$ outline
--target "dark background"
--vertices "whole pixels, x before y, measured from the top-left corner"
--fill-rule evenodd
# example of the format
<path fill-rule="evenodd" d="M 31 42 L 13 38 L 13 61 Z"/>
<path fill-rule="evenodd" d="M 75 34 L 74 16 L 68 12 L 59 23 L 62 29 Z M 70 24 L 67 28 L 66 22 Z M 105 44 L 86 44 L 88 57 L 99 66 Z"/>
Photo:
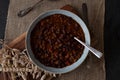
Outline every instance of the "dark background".
<path fill-rule="evenodd" d="M 120 0 L 106 0 L 105 3 L 105 18 L 104 33 L 104 46 L 106 66 L 106 80 L 120 80 L 120 50 L 119 52 L 120 48 Z M 7 14 L 9 2 L 9 0 L 0 0 L 0 38 L 4 38 L 4 33 L 6 24 Z"/>
<path fill-rule="evenodd" d="M 6 26 L 7 13 L 9 2 L 9 0 L 0 0 L 0 38 L 4 38 L 5 24 Z"/>
<path fill-rule="evenodd" d="M 119 52 L 120 48 L 120 0 L 106 0 L 105 7 L 106 5 L 105 18 L 104 33 L 104 48 L 105 52 L 106 68 L 107 80 L 120 80 L 120 50 Z"/>

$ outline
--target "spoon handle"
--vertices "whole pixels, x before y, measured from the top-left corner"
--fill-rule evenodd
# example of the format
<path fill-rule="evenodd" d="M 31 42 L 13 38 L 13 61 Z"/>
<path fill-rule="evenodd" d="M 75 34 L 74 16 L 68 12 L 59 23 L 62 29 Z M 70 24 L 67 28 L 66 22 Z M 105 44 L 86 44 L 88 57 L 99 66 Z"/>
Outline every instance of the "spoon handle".
<path fill-rule="evenodd" d="M 41 0 L 39 1 L 31 7 L 29 7 L 25 9 L 19 11 L 17 15 L 20 17 L 22 17 L 29 13 L 31 11 L 37 6 L 40 5 L 38 4 L 44 0 Z"/>
<path fill-rule="evenodd" d="M 89 50 L 96 56 L 99 58 L 101 58 L 103 54 L 104 53 L 102 53 L 99 51 L 95 49 L 89 45 L 86 44 L 77 38 L 75 37 L 73 38 L 76 40 L 84 46 Z"/>
<path fill-rule="evenodd" d="M 24 9 L 18 12 L 18 16 L 21 17 L 22 17 L 29 13 L 33 8 L 31 7 Z"/>

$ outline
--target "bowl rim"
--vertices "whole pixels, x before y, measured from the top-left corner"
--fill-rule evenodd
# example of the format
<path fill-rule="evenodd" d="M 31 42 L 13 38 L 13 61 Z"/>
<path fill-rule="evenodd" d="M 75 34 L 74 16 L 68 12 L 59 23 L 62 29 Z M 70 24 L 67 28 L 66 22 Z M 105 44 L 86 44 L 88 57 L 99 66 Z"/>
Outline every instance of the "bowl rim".
<path fill-rule="evenodd" d="M 74 63 L 69 66 L 68 66 L 61 68 L 55 68 L 46 66 L 40 63 L 35 57 L 31 49 L 30 40 L 30 38 L 31 32 L 37 23 L 42 19 L 48 16 L 55 14 L 62 14 L 66 16 L 70 17 L 78 23 L 81 27 L 84 33 L 85 39 L 85 43 L 89 45 L 90 45 L 90 34 L 88 29 L 86 25 L 82 19 L 80 17 L 73 13 L 69 11 L 65 10 L 57 9 L 53 9 L 55 10 L 49 10 L 45 12 L 44 12 L 41 14 L 35 19 L 33 21 L 30 25 L 27 31 L 26 40 L 25 39 L 26 45 L 27 53 L 32 62 L 35 64 L 41 69 L 51 73 L 60 74 L 66 73 L 71 71 L 75 69 L 83 63 L 87 56 L 89 51 L 87 48 L 84 48 L 83 52 L 80 58 Z"/>

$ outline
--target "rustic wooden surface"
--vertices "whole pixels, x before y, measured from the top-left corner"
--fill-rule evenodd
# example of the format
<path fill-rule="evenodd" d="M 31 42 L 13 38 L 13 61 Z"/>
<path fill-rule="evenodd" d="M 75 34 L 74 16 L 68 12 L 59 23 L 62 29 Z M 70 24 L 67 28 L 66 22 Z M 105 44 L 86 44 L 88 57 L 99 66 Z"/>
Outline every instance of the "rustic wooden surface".
<path fill-rule="evenodd" d="M 103 41 L 103 37 L 104 29 L 103 31 L 104 19 L 104 4 L 105 4 L 104 0 L 60 0 L 54 1 L 45 0 L 35 9 L 27 15 L 21 18 L 18 17 L 17 14 L 18 11 L 32 5 L 38 1 L 39 0 L 10 0 L 10 3 L 8 12 L 8 16 L 6 28 L 5 37 L 6 41 L 9 42 L 11 41 L 18 36 L 24 32 L 28 29 L 30 24 L 37 16 L 43 12 L 48 11 L 46 10 L 58 9 L 67 4 L 68 4 L 72 5 L 82 16 L 82 8 L 81 10 L 82 3 L 87 3 L 88 9 L 89 26 L 88 27 L 92 35 L 92 46 L 98 49 L 103 52 L 104 52 Z M 58 80 L 105 80 L 105 74 L 104 57 L 101 59 L 100 60 L 95 57 L 94 55 L 90 54 L 89 54 L 87 58 L 84 62 L 83 64 L 73 71 L 62 75 L 62 76 L 57 79 Z"/>

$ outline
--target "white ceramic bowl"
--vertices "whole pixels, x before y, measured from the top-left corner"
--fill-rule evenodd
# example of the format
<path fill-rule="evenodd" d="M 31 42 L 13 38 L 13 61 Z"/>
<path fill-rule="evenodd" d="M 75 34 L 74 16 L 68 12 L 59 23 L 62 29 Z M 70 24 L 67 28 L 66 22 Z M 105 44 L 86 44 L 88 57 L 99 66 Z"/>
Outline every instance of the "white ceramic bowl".
<path fill-rule="evenodd" d="M 29 56 L 34 63 L 40 68 L 46 71 L 53 73 L 60 74 L 69 72 L 73 70 L 78 67 L 78 66 L 82 64 L 82 63 L 86 58 L 88 54 L 89 50 L 86 48 L 84 48 L 83 54 L 81 56 L 76 62 L 69 66 L 67 66 L 63 68 L 55 68 L 46 66 L 40 63 L 35 57 L 31 49 L 30 40 L 30 38 L 31 32 L 37 23 L 42 19 L 48 16 L 55 14 L 62 14 L 66 16 L 70 17 L 76 21 L 81 27 L 83 30 L 85 37 L 85 43 L 89 44 L 90 46 L 90 35 L 88 30 L 85 24 L 80 17 L 79 17 L 75 14 L 71 12 L 64 10 L 51 10 L 49 11 L 48 11 L 40 15 L 34 20 L 30 26 L 30 27 L 27 33 L 26 42 L 26 46 L 28 53 Z"/>

